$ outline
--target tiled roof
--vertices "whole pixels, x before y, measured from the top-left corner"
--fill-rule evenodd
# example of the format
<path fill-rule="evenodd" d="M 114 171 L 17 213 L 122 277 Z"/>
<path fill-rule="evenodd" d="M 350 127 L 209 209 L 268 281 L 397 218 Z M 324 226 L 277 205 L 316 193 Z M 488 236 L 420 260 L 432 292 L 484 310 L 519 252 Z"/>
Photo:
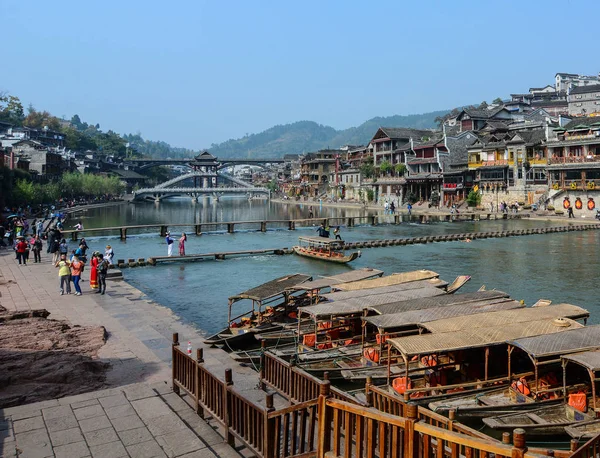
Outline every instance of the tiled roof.
<path fill-rule="evenodd" d="M 577 117 L 573 119 L 563 127 L 568 130 L 573 128 L 576 126 L 580 125 L 591 126 L 591 125 L 596 123 L 600 123 L 600 117 Z"/>
<path fill-rule="evenodd" d="M 408 128 L 381 127 L 381 129 L 390 139 L 407 138 L 412 138 L 416 140 L 424 137 L 428 137 L 432 136 L 434 131 L 430 130 L 423 130 Z"/>
<path fill-rule="evenodd" d="M 591 93 L 600 92 L 600 84 L 594 84 L 596 85 L 591 85 L 574 87 L 570 90 L 570 94 L 578 94 Z"/>
<path fill-rule="evenodd" d="M 453 165 L 458 164 L 468 164 L 468 153 L 467 148 L 477 141 L 479 138 L 473 131 L 467 131 L 455 136 L 448 136 L 445 141 L 449 151 L 449 164 Z"/>

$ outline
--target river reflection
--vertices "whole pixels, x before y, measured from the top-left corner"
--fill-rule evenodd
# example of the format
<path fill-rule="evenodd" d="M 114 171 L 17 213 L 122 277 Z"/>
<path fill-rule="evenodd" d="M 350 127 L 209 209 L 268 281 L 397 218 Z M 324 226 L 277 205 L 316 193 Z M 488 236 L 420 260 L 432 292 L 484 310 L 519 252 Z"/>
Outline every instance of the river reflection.
<path fill-rule="evenodd" d="M 599 323 L 600 307 L 596 298 L 598 246 L 599 231 L 584 231 L 505 238 L 476 240 L 470 243 L 452 242 L 364 249 L 361 257 L 348 266 L 338 265 L 312 260 L 294 255 L 241 257 L 218 261 L 208 261 L 129 269 L 124 269 L 125 278 L 152 299 L 172 309 L 175 313 L 209 333 L 223 328 L 227 318 L 227 297 L 282 275 L 298 272 L 316 276 L 338 273 L 349 269 L 371 266 L 389 273 L 425 268 L 438 272 L 447 282 L 462 274 L 472 275 L 472 280 L 462 290 L 475 291 L 483 284 L 489 289 L 495 288 L 508 292 L 514 299 L 523 299 L 529 306 L 541 298 L 551 299 L 554 303 L 567 302 L 587 308 L 592 312 L 591 323 Z M 134 204 L 90 210 L 81 217 L 87 228 L 125 225 L 163 223 L 167 224 L 299 218 L 308 217 L 308 207 L 237 199 L 224 199 L 218 203 L 203 202 L 193 205 L 187 200 Z M 347 241 L 447 234 L 461 232 L 494 231 L 563 225 L 568 222 L 525 221 L 483 221 L 479 222 L 384 225 L 342 228 L 342 237 Z M 233 234 L 218 232 L 189 237 L 185 252 L 192 253 L 290 247 L 296 243 L 298 235 L 316 235 L 316 228 L 308 227 L 294 231 L 270 230 L 265 233 L 242 230 Z M 151 233 L 135 235 L 122 242 L 114 235 L 86 238 L 91 248 L 101 250 L 110 242 L 118 259 L 166 255 L 166 244 L 155 231 Z M 314 216 L 357 216 L 366 214 L 363 209 L 322 208 L 313 204 Z M 177 239 L 181 232 L 171 232 Z"/>

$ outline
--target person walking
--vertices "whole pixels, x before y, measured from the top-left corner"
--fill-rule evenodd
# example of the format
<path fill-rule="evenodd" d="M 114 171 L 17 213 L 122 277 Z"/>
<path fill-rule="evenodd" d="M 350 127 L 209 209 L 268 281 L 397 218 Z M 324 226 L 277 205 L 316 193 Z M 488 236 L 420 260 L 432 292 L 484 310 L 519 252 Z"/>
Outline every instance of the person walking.
<path fill-rule="evenodd" d="M 407 208 L 409 217 L 411 215 L 412 211 L 412 204 L 410 203 L 408 203 Z"/>
<path fill-rule="evenodd" d="M 568 218 L 574 218 L 574 212 L 572 207 L 569 207 L 568 210 Z"/>
<path fill-rule="evenodd" d="M 41 239 L 39 233 L 35 235 L 35 236 L 30 243 L 32 245 L 32 249 L 34 256 L 34 263 L 41 263 L 41 253 L 43 246 L 42 240 Z"/>
<path fill-rule="evenodd" d="M 395 204 L 393 200 L 390 204 L 390 212 L 391 214 L 395 214 Z"/>
<path fill-rule="evenodd" d="M 106 279 L 109 265 L 107 261 L 106 261 L 100 252 L 97 257 L 98 257 L 98 279 L 99 289 L 96 293 L 104 295 L 106 291 Z"/>
<path fill-rule="evenodd" d="M 70 274 L 71 274 L 69 261 L 67 259 L 66 254 L 62 254 L 59 261 L 55 265 L 59 270 L 58 274 L 60 281 L 60 294 L 63 295 L 66 291 L 66 295 L 71 293 L 70 282 Z"/>
<path fill-rule="evenodd" d="M 187 240 L 187 235 L 184 233 L 182 233 L 182 235 L 180 239 L 179 240 L 179 255 L 181 256 L 185 256 L 185 243 Z"/>
<path fill-rule="evenodd" d="M 65 256 L 68 255 L 69 250 L 68 249 L 68 245 L 65 239 L 64 238 L 60 241 L 59 248 L 59 253 L 62 257 L 63 253 Z"/>
<path fill-rule="evenodd" d="M 168 250 L 167 251 L 167 256 L 172 256 L 173 246 L 174 241 L 170 236 L 170 232 L 168 232 L 167 231 L 165 240 L 166 240 Z"/>
<path fill-rule="evenodd" d="M 43 230 L 44 224 L 43 226 L 43 221 L 41 218 L 37 224 L 36 233 L 36 235 L 40 235 L 38 236 L 42 237 L 44 231 Z"/>
<path fill-rule="evenodd" d="M 309 207 L 309 219 L 312 219 L 314 216 L 313 209 L 312 205 L 310 206 Z"/>
<path fill-rule="evenodd" d="M 25 240 L 23 236 L 22 237 L 21 235 L 17 237 L 18 241 L 15 247 L 17 257 L 19 265 L 23 264 L 24 265 L 28 264 L 27 263 L 27 259 L 26 254 L 28 248 L 28 244 Z"/>
<path fill-rule="evenodd" d="M 90 278 L 89 282 L 90 284 L 90 288 L 94 289 L 98 289 L 99 288 L 98 279 L 98 266 L 99 262 L 98 257 L 97 257 L 99 253 L 96 250 L 92 255 L 92 257 L 90 263 L 91 267 L 90 272 Z"/>
<path fill-rule="evenodd" d="M 83 270 L 84 264 L 77 256 L 74 256 L 70 266 L 71 272 L 71 278 L 73 282 L 74 287 L 76 291 L 75 296 L 81 296 L 82 294 L 81 289 L 79 285 L 81 278 L 81 274 Z"/>

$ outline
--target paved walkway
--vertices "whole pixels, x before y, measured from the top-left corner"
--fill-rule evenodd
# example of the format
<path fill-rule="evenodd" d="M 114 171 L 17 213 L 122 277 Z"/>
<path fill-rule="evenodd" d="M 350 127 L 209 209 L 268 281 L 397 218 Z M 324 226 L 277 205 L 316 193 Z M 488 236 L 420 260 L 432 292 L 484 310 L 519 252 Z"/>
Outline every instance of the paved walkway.
<path fill-rule="evenodd" d="M 240 458 L 236 451 L 223 442 L 222 437 L 192 411 L 189 406 L 163 382 L 152 384 L 137 384 L 89 393 L 0 410 L 0 456 L 5 457 L 51 457 L 62 458 L 99 457 L 108 458 L 126 457 L 139 458 L 164 457 L 206 458 L 223 457 Z"/>
<path fill-rule="evenodd" d="M 185 443 L 184 436 L 198 447 L 187 451 L 195 453 L 189 456 L 213 456 L 205 450 L 218 439 L 205 428 L 198 426 L 199 422 L 208 427 L 183 401 L 175 402 L 176 394 L 170 393 L 172 333 L 178 332 L 184 349 L 189 339 L 194 348 L 204 348 L 205 365 L 223 380 L 225 368 L 233 368 L 233 381 L 237 389 L 256 402 L 264 402 L 265 393 L 256 389 L 258 381 L 257 373 L 250 368 L 239 366 L 223 350 L 205 347 L 202 343 L 202 334 L 195 328 L 182 322 L 170 310 L 155 303 L 141 292 L 124 281 L 108 281 L 107 295 L 97 295 L 90 291 L 87 280 L 82 283 L 83 296 L 59 295 L 57 270 L 50 263 L 50 254 L 42 253 L 42 264 L 17 265 L 11 252 L 0 250 L 0 304 L 10 311 L 46 308 L 51 314 L 48 318 L 65 320 L 74 325 L 105 326 L 109 337 L 98 353 L 98 358 L 112 364 L 107 376 L 107 387 L 121 387 L 132 384 L 143 383 L 155 392 L 146 391 L 142 399 L 136 393 L 145 389 L 129 387 L 81 395 L 8 409 L 1 413 L 5 418 L 0 421 L 0 450 L 4 447 L 2 456 L 15 456 L 10 447 L 33 444 L 22 457 L 53 456 L 165 456 L 138 452 L 146 442 L 159 444 L 166 456 L 187 456 L 166 438 L 165 431 L 152 427 L 154 416 L 141 406 L 147 401 L 137 402 L 149 397 L 153 398 L 152 405 L 167 405 L 198 435 L 188 436 L 183 427 L 178 434 L 176 443 Z M 123 438 L 132 433 L 123 434 L 123 430 L 110 416 L 121 410 L 129 412 L 139 426 L 131 429 L 147 430 L 150 436 L 140 433 L 146 440 L 134 444 Z M 97 429 L 88 429 L 84 421 L 97 416 L 104 426 L 103 433 L 87 434 Z M 236 452 L 224 444 L 219 435 L 220 446 L 212 449 L 214 453 L 221 456 Z M 103 441 L 121 451 L 122 455 L 104 452 Z M 56 421 L 71 426 L 54 430 Z M 84 272 L 83 279 L 89 280 L 89 272 Z M 281 400 L 275 401 L 280 406 Z"/>

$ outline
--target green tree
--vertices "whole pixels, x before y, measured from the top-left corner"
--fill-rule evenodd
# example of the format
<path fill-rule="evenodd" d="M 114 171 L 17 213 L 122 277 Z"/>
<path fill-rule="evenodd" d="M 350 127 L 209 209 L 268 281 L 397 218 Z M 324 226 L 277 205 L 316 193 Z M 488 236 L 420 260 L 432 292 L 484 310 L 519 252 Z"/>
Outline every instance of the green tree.
<path fill-rule="evenodd" d="M 276 180 L 270 180 L 268 184 L 267 182 L 266 188 L 270 190 L 272 192 L 276 192 L 278 189 L 278 184 Z"/>
<path fill-rule="evenodd" d="M 375 169 L 373 165 L 373 158 L 368 158 L 360 165 L 359 170 L 361 174 L 364 178 L 371 178 L 373 177 L 375 173 Z"/>
<path fill-rule="evenodd" d="M 405 164 L 399 163 L 395 165 L 394 169 L 398 176 L 404 176 L 407 171 L 407 168 Z"/>
<path fill-rule="evenodd" d="M 468 195 L 466 200 L 469 207 L 476 207 L 480 204 L 481 200 L 481 195 L 478 191 L 471 190 Z"/>
<path fill-rule="evenodd" d="M 18 179 L 15 184 L 13 199 L 14 203 L 18 205 L 25 205 L 35 203 L 36 194 L 36 190 L 34 184 L 30 181 L 23 179 Z"/>
<path fill-rule="evenodd" d="M 66 173 L 62 175 L 60 182 L 63 195 L 71 197 L 74 197 L 82 193 L 82 175 L 76 171 L 71 173 Z"/>
<path fill-rule="evenodd" d="M 374 192 L 372 188 L 368 188 L 366 192 L 367 199 L 370 203 L 371 202 L 374 200 Z"/>
<path fill-rule="evenodd" d="M 50 130 L 59 131 L 61 126 L 59 119 L 52 115 L 47 111 L 37 111 L 34 107 L 30 105 L 28 109 L 28 115 L 24 118 L 23 123 L 24 126 L 36 129 L 42 129 L 47 126 Z"/>
<path fill-rule="evenodd" d="M 503 100 L 499 97 L 495 98 L 492 102 L 494 104 L 500 105 L 503 104 Z"/>
<path fill-rule="evenodd" d="M 392 166 L 390 162 L 386 160 L 385 160 L 383 161 L 382 161 L 379 167 L 380 173 L 386 175 L 392 170 Z"/>
<path fill-rule="evenodd" d="M 0 93 L 0 121 L 2 121 L 21 126 L 24 118 L 24 109 L 22 104 L 19 98 L 15 96 L 9 95 L 4 95 Z"/>

